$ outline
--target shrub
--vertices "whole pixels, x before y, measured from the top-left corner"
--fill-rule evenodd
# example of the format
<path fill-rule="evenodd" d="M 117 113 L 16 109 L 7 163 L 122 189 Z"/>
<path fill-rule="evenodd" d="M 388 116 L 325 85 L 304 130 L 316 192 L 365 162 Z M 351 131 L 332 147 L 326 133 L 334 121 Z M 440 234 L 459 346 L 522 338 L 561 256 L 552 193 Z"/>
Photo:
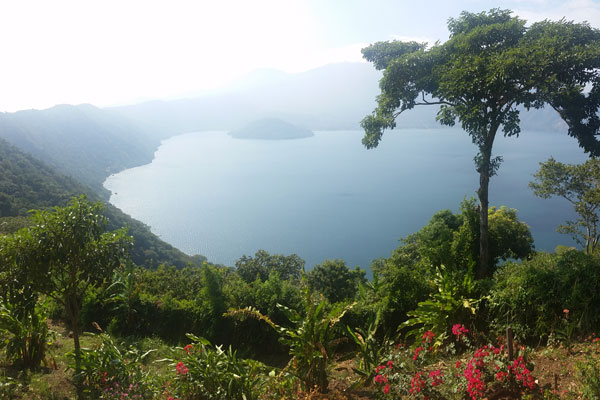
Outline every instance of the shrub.
<path fill-rule="evenodd" d="M 439 362 L 438 355 L 443 352 L 447 356 L 454 351 L 453 345 L 437 350 L 433 347 L 436 337 L 432 331 L 426 331 L 417 347 L 413 349 L 400 345 L 391 351 L 375 370 L 374 383 L 380 388 L 379 397 L 387 399 L 403 399 L 407 398 L 424 399 L 481 399 L 486 397 L 493 398 L 520 398 L 523 392 L 533 393 L 537 387 L 531 372 L 532 367 L 527 363 L 525 347 L 519 349 L 516 359 L 509 361 L 506 349 L 502 346 L 485 345 L 471 352 L 454 363 Z M 452 328 L 457 340 L 468 344 L 468 330 L 456 323 Z"/>
<path fill-rule="evenodd" d="M 150 375 L 143 363 L 146 358 L 153 350 L 148 351 L 143 353 L 137 349 L 133 348 L 121 349 L 108 334 L 102 334 L 97 335 L 100 339 L 100 344 L 94 348 L 81 350 L 80 380 L 84 386 L 84 392 L 88 393 L 92 398 L 113 399 L 131 398 L 136 399 L 148 399 L 153 397 L 153 393 Z M 71 362 L 68 367 L 75 368 L 73 353 L 70 352 Z"/>
<path fill-rule="evenodd" d="M 6 353 L 9 359 L 25 368 L 32 369 L 38 369 L 45 358 L 46 351 L 51 337 L 47 323 L 47 312 L 44 304 L 38 302 L 31 310 L 19 307 L 6 301 L 0 300 L 0 333 L 5 332 L 8 334 L 7 339 L 0 343 L 0 348 L 6 347 Z"/>
<path fill-rule="evenodd" d="M 266 387 L 268 372 L 264 365 L 254 360 L 246 360 L 238 358 L 236 352 L 231 349 L 224 350 L 219 346 L 213 346 L 205 339 L 188 334 L 193 343 L 189 344 L 183 348 L 183 358 L 173 361 L 175 378 L 170 380 L 170 384 L 166 389 L 169 397 L 178 398 L 182 400 L 191 399 L 219 400 L 224 399 L 257 399 Z"/>
<path fill-rule="evenodd" d="M 280 340 L 289 347 L 292 358 L 288 364 L 292 372 L 303 382 L 305 389 L 312 390 L 315 386 L 322 392 L 326 392 L 328 385 L 328 368 L 331 362 L 332 350 L 335 341 L 334 328 L 340 321 L 343 316 L 354 304 L 346 306 L 339 304 L 331 310 L 328 309 L 328 303 L 320 297 L 316 298 L 305 286 L 304 291 L 304 311 L 303 315 L 289 308 L 279 305 L 279 307 L 293 324 L 292 328 L 277 325 L 266 316 L 254 309 L 250 308 L 231 310 L 227 313 L 228 316 L 247 317 L 253 317 L 265 322 L 278 332 L 281 336 Z"/>
<path fill-rule="evenodd" d="M 564 325 L 564 309 L 569 310 L 569 320 L 577 321 L 575 334 L 591 333 L 600 323 L 600 315 L 597 311 L 600 307 L 600 293 L 597 289 L 600 285 L 600 263 L 597 257 L 572 250 L 559 254 L 540 253 L 530 260 L 521 263 L 509 262 L 498 271 L 494 278 L 495 283 L 491 293 L 491 306 L 494 318 L 491 327 L 499 333 L 505 330 L 507 321 L 512 327 L 516 337 L 523 341 L 533 341 L 546 340 L 551 333 L 557 333 Z"/>

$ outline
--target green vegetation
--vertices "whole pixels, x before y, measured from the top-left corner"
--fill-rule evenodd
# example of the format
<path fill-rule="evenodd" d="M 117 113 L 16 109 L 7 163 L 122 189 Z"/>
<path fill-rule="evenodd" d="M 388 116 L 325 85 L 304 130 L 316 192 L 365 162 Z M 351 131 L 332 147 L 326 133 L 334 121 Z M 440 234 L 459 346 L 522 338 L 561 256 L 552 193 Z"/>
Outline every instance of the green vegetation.
<path fill-rule="evenodd" d="M 343 399 L 358 393 L 366 398 L 439 399 L 527 398 L 531 399 L 596 398 L 599 392 L 600 326 L 600 255 L 597 250 L 596 216 L 598 162 L 571 167 L 552 160 L 543 164 L 532 187 L 540 197 L 561 196 L 572 202 L 581 219 L 566 225 L 582 240 L 583 250 L 562 247 L 552 254 L 534 252 L 532 234 L 513 208 L 487 206 L 487 182 L 500 161 L 491 159 L 491 143 L 500 124 L 509 135 L 518 133 L 517 104 L 538 108 L 549 102 L 570 124 L 571 131 L 589 151 L 595 149 L 595 139 L 587 141 L 598 119 L 588 115 L 587 126 L 575 123 L 576 116 L 596 111 L 597 88 L 584 95 L 582 87 L 591 77 L 580 70 L 594 64 L 597 32 L 586 25 L 544 22 L 525 28 L 522 21 L 499 9 L 480 14 L 463 13 L 459 19 L 450 21 L 451 41 L 428 49 L 416 43 L 380 43 L 366 49 L 364 54 L 385 70 L 378 111 L 365 121 L 367 146 L 377 145 L 383 128 L 394 127 L 395 111 L 415 107 L 419 92 L 427 92 L 442 101 L 440 119 L 450 125 L 457 117 L 480 147 L 478 166 L 482 175 L 479 210 L 474 200 L 464 199 L 457 214 L 445 209 L 435 214 L 424 228 L 406 237 L 390 257 L 372 262 L 373 279 L 367 282 L 363 269 L 350 269 L 343 260 L 327 260 L 305 273 L 303 260 L 296 255 L 272 255 L 263 250 L 238 260 L 233 268 L 192 261 L 162 246 L 133 222 L 130 227 L 136 242 L 128 259 L 131 240 L 118 212 L 84 196 L 71 197 L 67 187 L 81 193 L 79 185 L 51 171 L 41 174 L 44 165 L 0 142 L 0 160 L 8 172 L 2 176 L 2 233 L 0 237 L 0 398 L 55 399 Z M 532 76 L 525 93 L 504 81 L 501 73 L 517 68 Z M 565 60 L 552 60 L 540 53 L 551 33 Z M 563 62 L 573 62 L 572 74 L 554 74 Z M 532 52 L 531 63 L 518 59 L 522 51 Z M 538 78 L 540 67 L 549 73 L 543 86 Z M 396 82 L 401 78 L 416 85 L 410 90 Z M 33 206 L 41 208 L 25 217 L 26 210 Z M 411 61 L 419 68 L 403 68 Z M 582 47 L 569 52 L 574 42 Z M 576 373 L 560 375 L 565 368 Z"/>
<path fill-rule="evenodd" d="M 569 221 L 565 224 L 558 227 L 559 232 L 571 235 L 576 242 L 584 248 L 585 252 L 591 254 L 596 250 L 600 236 L 600 219 L 599 215 L 600 207 L 600 188 L 598 184 L 600 180 L 600 161 L 592 158 L 581 165 L 575 165 L 563 164 L 551 158 L 544 163 L 540 163 L 540 170 L 534 175 L 535 181 L 529 184 L 536 195 L 543 198 L 549 198 L 554 196 L 562 197 L 572 204 L 579 217 L 576 221 Z"/>
<path fill-rule="evenodd" d="M 546 104 L 552 107 L 568 125 L 569 135 L 576 138 L 585 151 L 595 156 L 600 155 L 600 146 L 596 136 L 600 128 L 600 117 L 597 113 L 600 106 L 600 32 L 586 24 L 577 24 L 563 20 L 556 22 L 545 20 L 526 27 L 525 21 L 511 15 L 511 10 L 492 9 L 488 12 L 476 13 L 463 12 L 458 18 L 449 18 L 450 39 L 429 47 L 425 43 L 393 41 L 376 43 L 362 50 L 364 57 L 385 73 L 380 82 L 381 93 L 377 98 L 378 105 L 374 112 L 362 120 L 361 124 L 365 131 L 363 143 L 367 148 L 376 147 L 382 138 L 383 130 L 396 127 L 396 116 L 419 105 L 440 105 L 437 119 L 441 124 L 452 126 L 458 121 L 478 148 L 475 163 L 480 179 L 478 194 L 480 206 L 479 262 L 475 273 L 480 279 L 491 275 L 490 243 L 494 243 L 488 228 L 488 194 L 489 180 L 498 170 L 502 157 L 492 157 L 493 144 L 500 127 L 505 136 L 518 136 L 520 132 L 519 106 L 540 109 Z M 586 85 L 592 88 L 586 92 Z"/>
<path fill-rule="evenodd" d="M 25 152 L 41 160 L 54 168 L 63 175 L 70 176 L 91 188 L 105 200 L 108 199 L 108 192 L 102 185 L 107 176 L 125 169 L 150 162 L 159 140 L 142 130 L 130 121 L 113 112 L 101 110 L 91 105 L 70 106 L 61 105 L 45 110 L 32 110 L 0 114 L 0 137 Z"/>
<path fill-rule="evenodd" d="M 65 206 L 71 197 L 86 194 L 91 201 L 99 201 L 100 197 L 90 189 L 57 172 L 51 167 L 20 151 L 0 138 L 0 165 L 2 169 L 0 176 L 0 233 L 13 233 L 28 225 L 27 212 L 33 209 L 49 209 L 55 206 Z M 107 204 L 103 212 L 108 219 L 107 226 L 108 230 L 116 230 L 126 226 L 134 239 L 135 245 L 131 250 L 131 258 L 136 264 L 154 268 L 163 263 L 182 268 L 188 264 L 201 265 L 206 259 L 199 255 L 191 257 L 181 252 L 152 234 L 147 226 L 125 214 L 112 205 Z"/>
<path fill-rule="evenodd" d="M 472 257 L 476 248 L 477 216 L 472 199 L 464 201 L 458 214 L 446 210 L 435 214 L 425 227 L 406 238 L 390 258 L 373 262 L 373 281 L 365 281 L 363 270 L 350 270 L 342 260 L 326 261 L 309 273 L 302 272 L 304 263 L 298 256 L 273 255 L 261 250 L 254 257 L 243 256 L 233 268 L 210 266 L 140 268 L 122 258 L 127 242 L 123 231 L 102 233 L 105 226 L 99 203 L 91 204 L 83 198 L 74 198 L 66 207 L 32 213 L 28 227 L 0 238 L 0 337 L 6 361 L 0 394 L 13 398 L 22 398 L 24 388 L 33 387 L 28 375 L 42 381 L 58 371 L 78 389 L 67 389 L 68 397 L 113 399 L 123 396 L 142 399 L 246 398 L 250 399 L 319 398 L 317 391 L 344 398 L 335 388 L 338 383 L 335 366 L 349 358 L 348 390 L 368 391 L 370 397 L 418 398 L 423 395 L 441 399 L 525 392 L 534 399 L 549 395 L 556 384 L 550 379 L 535 385 L 530 362 L 539 355 L 515 346 L 515 360 L 510 362 L 506 341 L 499 339 L 510 325 L 518 343 L 560 345 L 572 353 L 582 346 L 579 341 L 596 331 L 600 323 L 597 317 L 600 257 L 571 249 L 556 254 L 534 253 L 528 228 L 516 218 L 516 211 L 502 207 L 489 209 L 492 232 L 496 232 L 498 245 L 492 279 L 474 280 Z M 583 392 L 596 390 L 593 372 L 597 366 L 597 351 L 576 361 Z M 56 342 L 66 347 L 66 340 L 46 325 L 47 316 L 70 323 L 74 345 L 56 354 Z M 44 390 L 65 393 L 65 389 L 47 386 Z M 39 369 L 55 365 L 60 370 Z M 476 364 L 482 374 L 473 372 Z M 19 370 L 32 372 L 14 375 Z"/>

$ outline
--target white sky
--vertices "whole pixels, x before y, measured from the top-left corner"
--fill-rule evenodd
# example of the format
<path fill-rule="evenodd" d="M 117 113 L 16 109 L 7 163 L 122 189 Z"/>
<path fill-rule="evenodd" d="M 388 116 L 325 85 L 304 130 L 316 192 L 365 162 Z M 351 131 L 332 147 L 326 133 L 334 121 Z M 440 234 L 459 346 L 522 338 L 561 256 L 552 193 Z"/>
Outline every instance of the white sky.
<path fill-rule="evenodd" d="M 422 2 L 402 0 L 188 0 L 99 0 L 0 0 L 0 112 L 34 108 L 45 108 L 62 103 L 90 103 L 100 106 L 133 103 L 148 99 L 174 97 L 217 88 L 256 69 L 273 68 L 289 72 L 299 72 L 332 62 L 361 61 L 360 49 L 372 42 L 392 39 L 445 40 L 447 36 L 446 21 L 464 10 L 479 12 L 495 7 L 508 8 L 529 21 L 566 18 L 580 22 L 586 19 L 592 26 L 600 27 L 600 1 L 586 0 L 553 1 L 549 0 L 518 0 L 495 2 L 484 0 L 436 1 Z"/>

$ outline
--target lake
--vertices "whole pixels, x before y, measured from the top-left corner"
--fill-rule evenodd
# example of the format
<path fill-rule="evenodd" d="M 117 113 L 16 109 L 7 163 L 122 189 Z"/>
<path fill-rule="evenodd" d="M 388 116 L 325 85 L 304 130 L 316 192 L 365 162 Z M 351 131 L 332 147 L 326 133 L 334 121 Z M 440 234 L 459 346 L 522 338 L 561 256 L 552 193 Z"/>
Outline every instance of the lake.
<path fill-rule="evenodd" d="M 462 199 L 475 195 L 479 180 L 472 159 L 477 152 L 468 135 L 458 128 L 386 131 L 379 148 L 368 150 L 361 145 L 362 131 L 316 131 L 314 137 L 292 140 L 235 140 L 224 132 L 200 132 L 184 134 L 164 141 L 150 164 L 126 170 L 109 177 L 103 185 L 112 192 L 111 203 L 147 225 L 162 239 L 189 254 L 203 254 L 212 262 L 231 266 L 243 255 L 252 255 L 259 249 L 281 254 L 299 254 L 310 268 L 326 259 L 343 258 L 351 267 L 358 266 L 367 269 L 372 259 L 387 257 L 400 244 L 399 239 L 420 229 L 440 209 L 458 210 Z M 586 158 L 574 139 L 559 133 L 523 132 L 519 138 L 497 138 L 494 154 L 503 156 L 504 160 L 496 176 L 490 181 L 490 205 L 505 205 L 518 210 L 519 217 L 531 227 L 537 249 L 552 251 L 557 244 L 572 244 L 570 237 L 554 232 L 557 225 L 575 216 L 569 203 L 561 199 L 544 200 L 535 197 L 527 185 L 540 163 L 552 156 L 560 162 L 583 162 Z"/>

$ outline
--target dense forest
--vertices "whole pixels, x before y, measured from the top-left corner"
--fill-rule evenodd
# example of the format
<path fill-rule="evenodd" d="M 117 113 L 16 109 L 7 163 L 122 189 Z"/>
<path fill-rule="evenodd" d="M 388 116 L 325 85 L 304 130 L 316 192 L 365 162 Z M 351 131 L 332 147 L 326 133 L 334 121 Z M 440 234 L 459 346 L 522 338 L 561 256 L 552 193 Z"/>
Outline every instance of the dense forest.
<path fill-rule="evenodd" d="M 155 237 L 146 226 L 101 201 L 107 197 L 100 184 L 112 172 L 148 161 L 160 138 L 173 133 L 160 128 L 141 128 L 123 115 L 86 106 L 61 106 L 42 112 L 33 111 L 0 115 L 0 186 L 0 398 L 15 399 L 411 399 L 591 399 L 600 397 L 600 313 L 599 195 L 600 163 L 594 158 L 579 166 L 548 159 L 532 179 L 531 188 L 540 198 L 562 197 L 573 205 L 578 218 L 558 228 L 581 244 L 579 248 L 560 246 L 552 253 L 537 252 L 528 226 L 518 218 L 518 210 L 488 204 L 487 187 L 502 159 L 492 157 L 492 143 L 500 128 L 507 136 L 520 133 L 519 111 L 548 104 L 559 113 L 570 134 L 593 156 L 599 155 L 600 31 L 585 24 L 545 21 L 529 26 L 506 10 L 496 10 L 449 19 L 450 41 L 428 47 L 418 42 L 379 42 L 363 50 L 364 57 L 384 72 L 375 111 L 363 119 L 365 147 L 376 147 L 385 130 L 395 128 L 398 115 L 419 105 L 435 105 L 439 121 L 449 126 L 459 122 L 479 149 L 474 162 L 481 181 L 477 199 L 464 199 L 458 211 L 440 210 L 421 229 L 404 238 L 390 256 L 372 261 L 370 281 L 362 268 L 349 268 L 343 259 L 325 260 L 309 270 L 300 255 L 271 254 L 263 250 L 242 257 L 231 266 L 213 265 L 200 255 L 188 256 Z M 128 112 L 147 112 L 146 106 L 128 108 Z M 548 42 L 561 56 L 548 55 Z M 181 126 L 199 122 L 190 116 Z"/>

